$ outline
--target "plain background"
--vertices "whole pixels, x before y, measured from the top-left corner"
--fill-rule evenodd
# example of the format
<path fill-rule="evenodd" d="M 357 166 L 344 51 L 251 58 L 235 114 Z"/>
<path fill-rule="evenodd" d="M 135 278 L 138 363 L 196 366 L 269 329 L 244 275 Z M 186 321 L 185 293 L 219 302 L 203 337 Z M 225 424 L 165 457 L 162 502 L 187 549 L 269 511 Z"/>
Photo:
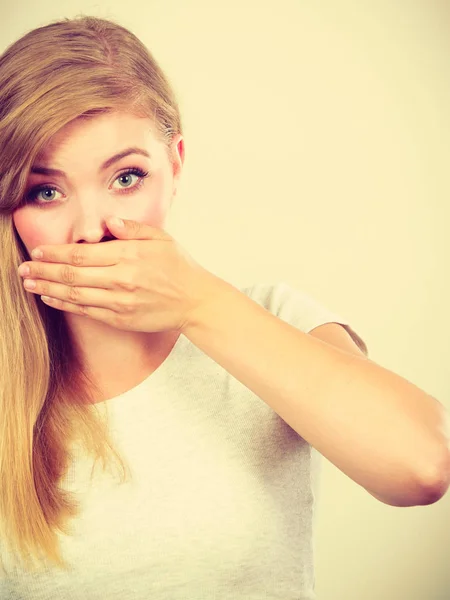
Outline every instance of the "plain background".
<path fill-rule="evenodd" d="M 371 359 L 418 385 L 450 408 L 448 368 L 450 353 L 450 328 L 447 310 L 450 304 L 449 261 L 450 6 L 447 1 L 280 1 L 137 0 L 92 2 L 69 0 L 14 0 L 0 7 L 0 51 L 32 28 L 81 13 L 115 19 L 136 34 L 146 44 L 165 71 L 178 94 L 185 130 L 186 159 L 183 182 L 166 229 L 206 268 L 237 286 L 284 280 L 345 317 L 367 343 Z M 434 506 L 399 508 L 383 505 L 323 457 L 316 535 L 316 589 L 318 600 L 442 600 L 450 598 L 450 492 Z"/>

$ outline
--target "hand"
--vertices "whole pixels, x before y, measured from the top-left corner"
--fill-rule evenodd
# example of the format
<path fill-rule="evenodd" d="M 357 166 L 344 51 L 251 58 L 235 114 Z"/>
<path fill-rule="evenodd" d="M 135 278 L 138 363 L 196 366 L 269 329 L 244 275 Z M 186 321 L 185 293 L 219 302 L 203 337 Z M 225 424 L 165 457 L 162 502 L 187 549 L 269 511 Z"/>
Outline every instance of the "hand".
<path fill-rule="evenodd" d="M 140 222 L 124 219 L 124 227 L 107 223 L 116 240 L 93 244 L 71 244 L 39 246 L 43 253 L 43 257 L 22 264 L 19 268 L 19 274 L 27 278 L 24 284 L 27 291 L 51 298 L 45 303 L 51 307 L 104 322 L 118 329 L 145 332 L 157 332 L 165 330 L 183 330 L 188 325 L 190 312 L 196 310 L 215 288 L 218 278 L 196 263 L 166 231 Z M 35 289 L 26 288 L 26 282 L 35 279 Z M 22 275 L 23 266 L 29 266 L 30 275 Z"/>

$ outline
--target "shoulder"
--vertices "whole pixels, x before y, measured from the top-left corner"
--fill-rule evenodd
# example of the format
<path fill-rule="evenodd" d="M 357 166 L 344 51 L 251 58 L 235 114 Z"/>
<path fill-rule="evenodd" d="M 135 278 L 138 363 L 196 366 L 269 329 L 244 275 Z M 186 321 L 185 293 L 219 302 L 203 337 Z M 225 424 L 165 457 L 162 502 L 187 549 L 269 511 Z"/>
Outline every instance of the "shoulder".
<path fill-rule="evenodd" d="M 347 352 L 360 356 L 368 357 L 368 351 L 366 343 L 350 325 L 349 320 L 312 296 L 308 293 L 295 287 L 284 281 L 276 281 L 274 282 L 257 282 L 238 288 L 245 294 L 276 316 L 304 332 L 325 342 L 334 345 Z"/>

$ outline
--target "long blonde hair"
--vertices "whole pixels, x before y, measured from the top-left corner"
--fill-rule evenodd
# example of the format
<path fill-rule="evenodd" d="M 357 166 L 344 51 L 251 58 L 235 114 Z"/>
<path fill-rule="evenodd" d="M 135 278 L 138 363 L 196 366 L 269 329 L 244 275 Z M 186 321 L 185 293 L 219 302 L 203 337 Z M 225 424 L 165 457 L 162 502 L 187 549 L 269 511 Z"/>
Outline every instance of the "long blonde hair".
<path fill-rule="evenodd" d="M 107 423 L 92 400 L 99 391 L 90 375 L 85 370 L 61 311 L 46 306 L 36 295 L 25 292 L 17 270 L 20 263 L 32 260 L 14 226 L 12 215 L 23 204 L 27 178 L 36 156 L 53 135 L 75 118 L 88 118 L 115 110 L 124 110 L 137 116 L 152 118 L 157 133 L 166 145 L 168 157 L 171 161 L 170 144 L 174 136 L 182 132 L 180 113 L 175 94 L 163 72 L 147 48 L 133 33 L 111 20 L 82 15 L 53 22 L 29 32 L 9 46 L 0 57 L 0 471 L 0 543 L 9 546 L 10 555 L 20 556 L 26 568 L 34 572 L 44 566 L 40 559 L 47 560 L 61 568 L 69 567 L 62 556 L 56 530 L 69 534 L 69 520 L 78 514 L 80 507 L 73 495 L 58 486 L 70 466 L 72 443 L 77 439 L 96 460 L 101 459 L 105 470 L 109 451 L 121 467 L 122 481 L 126 479 L 126 466 L 111 441 Z"/>

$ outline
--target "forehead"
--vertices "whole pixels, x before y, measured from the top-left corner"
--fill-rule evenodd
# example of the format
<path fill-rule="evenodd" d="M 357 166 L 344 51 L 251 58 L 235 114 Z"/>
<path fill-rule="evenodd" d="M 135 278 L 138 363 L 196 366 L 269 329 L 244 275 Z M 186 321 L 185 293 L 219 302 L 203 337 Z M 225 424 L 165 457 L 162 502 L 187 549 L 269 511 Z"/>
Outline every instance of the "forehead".
<path fill-rule="evenodd" d="M 97 156 L 100 160 L 109 156 L 112 152 L 133 146 L 137 146 L 154 150 L 161 144 L 156 135 L 156 131 L 153 121 L 149 118 L 145 118 L 122 112 L 114 112 L 105 114 L 79 117 L 67 124 L 51 137 L 47 143 L 41 150 L 36 158 L 36 163 L 42 163 L 58 156 L 69 159 L 81 154 L 87 155 L 91 161 Z"/>

